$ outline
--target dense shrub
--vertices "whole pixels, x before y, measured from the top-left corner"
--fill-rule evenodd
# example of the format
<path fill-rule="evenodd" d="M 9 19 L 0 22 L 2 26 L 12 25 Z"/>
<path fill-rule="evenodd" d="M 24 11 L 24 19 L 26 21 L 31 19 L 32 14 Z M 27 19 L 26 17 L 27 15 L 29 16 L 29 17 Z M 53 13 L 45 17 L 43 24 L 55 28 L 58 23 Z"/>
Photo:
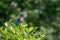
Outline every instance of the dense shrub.
<path fill-rule="evenodd" d="M 22 23 L 17 27 L 14 23 L 10 23 L 10 24 L 5 23 L 5 28 L 0 28 L 0 35 L 2 35 L 0 38 L 0 40 L 43 40 L 45 38 L 45 34 L 43 32 L 43 35 L 40 31 L 36 31 L 37 27 L 31 26 L 32 27 L 27 27 L 27 24 L 26 23 Z"/>

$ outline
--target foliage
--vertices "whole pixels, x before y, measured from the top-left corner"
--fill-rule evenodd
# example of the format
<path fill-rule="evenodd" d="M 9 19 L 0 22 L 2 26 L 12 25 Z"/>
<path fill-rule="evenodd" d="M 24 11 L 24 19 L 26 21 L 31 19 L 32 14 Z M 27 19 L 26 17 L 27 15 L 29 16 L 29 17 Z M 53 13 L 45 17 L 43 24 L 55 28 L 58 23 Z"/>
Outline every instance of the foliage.
<path fill-rule="evenodd" d="M 23 13 L 28 15 L 27 16 L 25 19 L 25 20 L 29 26 L 27 27 L 31 27 L 31 25 L 34 25 L 34 27 L 38 27 L 39 28 L 38 31 L 44 31 L 41 33 L 45 33 L 46 32 L 47 34 L 46 39 L 43 40 L 60 40 L 60 0 L 0 0 L 0 26 L 3 26 L 3 27 L 4 28 L 4 26 L 2 25 L 4 25 L 5 22 L 11 22 L 15 23 L 18 18 L 20 15 L 21 14 Z M 28 32 L 31 30 L 27 31 Z M 26 30 L 28 30 L 27 28 Z M 46 30 L 47 31 L 45 31 L 45 30 Z"/>
<path fill-rule="evenodd" d="M 45 38 L 45 34 L 43 32 L 43 35 L 40 31 L 38 32 L 39 34 L 34 33 L 37 32 L 37 30 L 36 32 L 37 27 L 32 27 L 34 26 L 28 27 L 27 28 L 25 23 L 23 23 L 17 27 L 14 23 L 9 23 L 11 24 L 7 26 L 5 23 L 5 28 L 0 28 L 0 33 L 3 33 L 1 34 L 0 35 L 2 35 L 0 38 L 0 40 L 43 40 Z"/>
<path fill-rule="evenodd" d="M 55 21 L 57 16 L 59 17 L 60 16 L 59 12 L 60 14 L 59 9 L 60 5 L 60 1 L 58 0 L 52 1 L 54 0 L 13 0 L 15 1 L 11 0 L 0 0 L 0 25 L 4 24 L 4 23 L 10 19 L 11 19 L 11 16 L 12 14 L 16 16 L 14 17 L 19 16 L 20 13 L 25 10 L 27 13 L 25 13 L 29 15 L 27 16 L 35 15 L 31 18 L 34 18 L 32 19 L 32 23 L 36 23 L 36 25 L 40 26 L 38 25 L 41 20 L 45 22 L 52 23 L 50 22 Z M 26 19 L 28 21 L 26 22 L 31 22 L 31 19 L 30 18 L 32 17 L 30 17 Z M 38 15 L 38 17 L 36 16 Z M 34 11 L 34 12 L 33 13 L 33 11 Z M 17 15 L 17 13 L 18 13 L 18 14 Z M 37 15 L 36 14 L 37 12 Z M 37 20 L 36 21 L 36 19 L 37 19 Z M 47 20 L 48 20 L 48 21 L 47 22 Z"/>

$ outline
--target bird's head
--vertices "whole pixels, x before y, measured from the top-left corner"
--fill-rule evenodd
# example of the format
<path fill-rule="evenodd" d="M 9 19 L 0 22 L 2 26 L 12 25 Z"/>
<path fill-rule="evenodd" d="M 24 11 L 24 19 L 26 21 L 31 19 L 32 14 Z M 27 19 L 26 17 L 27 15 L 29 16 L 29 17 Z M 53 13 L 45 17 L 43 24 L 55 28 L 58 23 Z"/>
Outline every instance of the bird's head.
<path fill-rule="evenodd" d="M 20 17 L 20 22 L 23 22 L 24 20 L 24 14 L 21 14 Z"/>

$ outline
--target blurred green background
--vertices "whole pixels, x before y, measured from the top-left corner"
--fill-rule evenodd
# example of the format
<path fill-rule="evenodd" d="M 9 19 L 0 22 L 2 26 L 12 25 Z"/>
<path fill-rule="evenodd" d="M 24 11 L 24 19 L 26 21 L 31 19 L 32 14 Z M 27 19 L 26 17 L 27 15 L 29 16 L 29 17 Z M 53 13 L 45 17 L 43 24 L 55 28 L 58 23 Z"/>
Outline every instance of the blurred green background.
<path fill-rule="evenodd" d="M 3 27 L 4 27 L 5 23 L 5 22 L 9 22 L 7 23 L 11 22 L 15 23 L 18 18 L 20 15 L 21 14 L 25 14 L 25 21 L 29 26 L 34 25 L 36 28 L 38 25 L 39 29 L 37 30 L 42 29 L 40 31 L 44 30 L 48 30 L 47 31 L 46 39 L 44 40 L 60 40 L 60 0 L 0 0 L 0 26 Z"/>

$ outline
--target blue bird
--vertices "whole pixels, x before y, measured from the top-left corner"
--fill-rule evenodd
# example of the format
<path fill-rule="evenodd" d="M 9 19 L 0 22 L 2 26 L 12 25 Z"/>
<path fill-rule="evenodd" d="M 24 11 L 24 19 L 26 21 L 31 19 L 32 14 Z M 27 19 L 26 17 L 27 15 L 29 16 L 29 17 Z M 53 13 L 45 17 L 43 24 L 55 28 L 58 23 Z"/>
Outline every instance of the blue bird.
<path fill-rule="evenodd" d="M 19 18 L 17 19 L 16 24 L 17 26 L 22 22 L 24 21 L 24 14 L 21 14 Z"/>

